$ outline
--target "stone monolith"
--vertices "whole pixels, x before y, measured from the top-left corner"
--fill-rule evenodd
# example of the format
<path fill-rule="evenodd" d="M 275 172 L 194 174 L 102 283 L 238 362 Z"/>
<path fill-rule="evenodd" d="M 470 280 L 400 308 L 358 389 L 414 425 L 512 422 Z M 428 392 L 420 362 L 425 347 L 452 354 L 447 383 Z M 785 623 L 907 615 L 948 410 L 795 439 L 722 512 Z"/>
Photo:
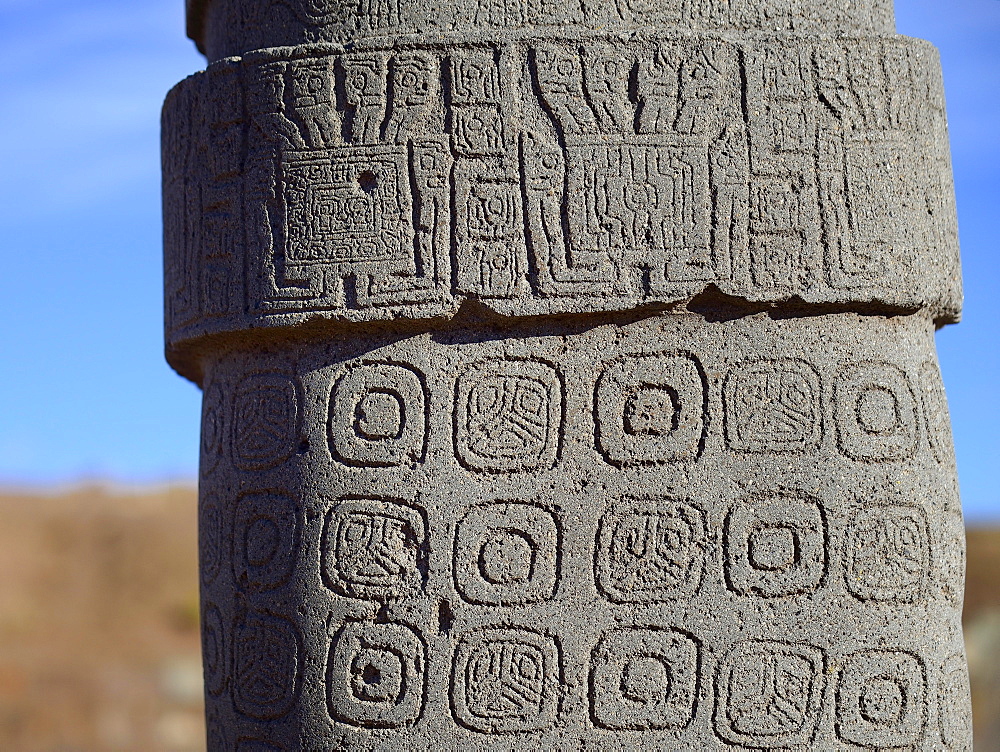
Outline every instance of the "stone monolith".
<path fill-rule="evenodd" d="M 964 539 L 949 421 L 932 335 L 961 312 L 959 261 L 940 66 L 932 45 L 896 35 L 889 0 L 188 0 L 189 32 L 212 63 L 169 93 L 162 116 L 167 359 L 204 390 L 200 475 L 201 609 L 209 749 L 228 752 L 290 750 L 971 749 L 970 707 L 961 629 Z"/>

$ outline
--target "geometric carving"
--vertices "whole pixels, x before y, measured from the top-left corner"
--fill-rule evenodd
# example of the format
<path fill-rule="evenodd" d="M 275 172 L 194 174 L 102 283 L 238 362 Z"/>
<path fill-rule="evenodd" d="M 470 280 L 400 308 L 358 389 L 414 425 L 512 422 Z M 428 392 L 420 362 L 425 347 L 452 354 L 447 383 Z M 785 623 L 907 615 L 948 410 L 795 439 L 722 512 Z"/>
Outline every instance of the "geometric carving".
<path fill-rule="evenodd" d="M 907 375 L 898 367 L 887 363 L 865 363 L 850 366 L 842 370 L 837 379 L 835 391 L 835 410 L 839 445 L 842 452 L 855 460 L 878 462 L 908 459 L 913 455 L 917 444 L 918 425 L 917 418 L 917 403 Z"/>
<path fill-rule="evenodd" d="M 638 132 L 643 133 L 669 133 L 676 118 L 676 104 L 679 79 L 679 65 L 682 54 L 678 47 L 662 39 L 650 55 L 647 51 L 638 61 L 636 86 L 639 104 L 638 113 Z"/>
<path fill-rule="evenodd" d="M 234 417 L 233 436 L 234 460 L 239 468 L 245 470 L 263 470 L 275 466 L 288 459 L 297 447 L 299 435 L 299 397 L 297 387 L 291 377 L 275 373 L 264 373 L 250 376 L 241 381 L 237 389 L 234 404 Z"/>
<path fill-rule="evenodd" d="M 515 502 L 501 502 L 472 507 L 459 524 L 455 537 L 454 570 L 456 587 L 462 597 L 473 603 L 497 606 L 509 606 L 540 602 L 552 598 L 555 594 L 559 572 L 560 543 L 558 526 L 553 513 L 532 504 Z"/>
<path fill-rule="evenodd" d="M 239 713 L 260 720 L 270 720 L 278 718 L 289 712 L 295 703 L 301 679 L 299 668 L 302 657 L 301 637 L 293 623 L 287 619 L 258 612 L 251 612 L 242 616 L 236 624 L 234 640 L 233 703 Z"/>
<path fill-rule="evenodd" d="M 459 378 L 457 387 L 454 431 L 456 456 L 465 468 L 482 472 L 521 472 L 552 467 L 558 458 L 563 408 L 562 382 L 554 368 L 538 360 L 492 360 L 467 368 Z"/>
<path fill-rule="evenodd" d="M 820 379 L 815 369 L 804 361 L 788 358 L 751 361 L 734 368 L 726 378 L 724 390 L 726 439 L 731 448 L 746 452 L 783 452 L 806 451 L 818 447 L 822 434 L 822 412 Z"/>
<path fill-rule="evenodd" d="M 330 650 L 327 673 L 327 697 L 331 715 L 338 721 L 366 728 L 398 728 L 415 724 L 423 708 L 426 688 L 426 648 L 418 634 L 408 626 L 397 624 L 349 622 L 342 627 L 334 638 Z"/>
<path fill-rule="evenodd" d="M 725 532 L 725 574 L 729 588 L 744 595 L 756 595 L 769 598 L 803 594 L 813 591 L 824 582 L 828 560 L 826 519 L 822 507 L 811 499 L 777 493 L 759 498 L 751 498 L 735 504 L 726 519 Z"/>
<path fill-rule="evenodd" d="M 918 744 L 922 739 L 928 713 L 925 668 L 922 661 L 913 653 L 891 650 L 866 650 L 849 655 L 844 663 L 837 693 L 837 714 L 836 729 L 839 738 L 846 742 L 868 747 L 893 748 Z"/>
<path fill-rule="evenodd" d="M 609 365 L 600 376 L 596 391 L 595 419 L 598 446 L 606 461 L 616 466 L 644 465 L 696 460 L 700 454 L 706 425 L 706 381 L 701 365 L 693 355 L 679 352 L 656 355 L 634 355 L 621 358 Z"/>
<path fill-rule="evenodd" d="M 634 142 L 608 143 L 599 137 L 590 142 L 579 138 L 565 149 L 568 195 L 579 196 L 588 213 L 569 213 L 569 241 L 571 249 L 585 253 L 611 253 L 616 259 L 633 252 L 650 259 L 653 279 L 662 286 L 666 281 L 716 279 L 711 257 L 710 209 L 707 146 L 663 143 L 664 137 L 630 136 Z"/>
<path fill-rule="evenodd" d="M 678 630 L 662 628 L 627 628 L 612 630 L 602 637 L 592 655 L 590 703 L 593 722 L 600 727 L 615 730 L 644 730 L 686 727 L 694 717 L 699 685 L 699 645 L 693 638 Z"/>
<path fill-rule="evenodd" d="M 359 38 L 381 37 L 389 39 L 405 38 L 428 28 L 444 28 L 464 41 L 471 33 L 475 42 L 504 32 L 525 29 L 525 35 L 533 32 L 548 33 L 554 28 L 571 35 L 587 29 L 601 29 L 617 37 L 625 37 L 637 29 L 655 29 L 677 35 L 700 35 L 740 31 L 767 32 L 778 39 L 792 30 L 800 35 L 894 35 L 891 9 L 871 0 L 861 0 L 848 6 L 800 5 L 772 0 L 765 3 L 671 0 L 653 3 L 636 0 L 594 4 L 575 0 L 563 3 L 552 0 L 538 0 L 529 4 L 491 3 L 486 0 L 475 0 L 434 8 L 435 20 L 426 25 L 421 16 L 412 14 L 401 0 L 368 0 L 347 6 L 325 0 L 283 4 L 279 14 L 272 0 L 252 0 L 243 12 L 226 6 L 226 12 L 218 17 L 200 4 L 192 5 L 187 23 L 198 46 L 212 61 L 238 54 L 243 50 L 324 40 L 344 44 Z"/>
<path fill-rule="evenodd" d="M 337 502 L 327 515 L 321 545 L 321 572 L 326 585 L 342 596 L 372 600 L 388 600 L 413 594 L 421 588 L 426 577 L 427 525 L 423 511 L 400 500 L 377 498 L 348 497 Z"/>
<path fill-rule="evenodd" d="M 973 737 L 972 720 L 971 714 L 965 710 L 970 689 L 967 663 L 963 654 L 955 654 L 947 658 L 943 666 L 939 684 L 939 722 L 942 739 L 946 749 L 953 750 L 971 748 L 970 741 Z"/>
<path fill-rule="evenodd" d="M 201 633 L 202 657 L 205 689 L 210 695 L 217 696 L 225 689 L 228 677 L 228 658 L 224 624 L 219 608 L 213 605 L 206 604 L 202 613 Z"/>
<path fill-rule="evenodd" d="M 545 730 L 555 723 L 558 711 L 560 675 L 559 649 L 552 638 L 536 632 L 520 629 L 482 629 L 464 636 L 456 651 L 453 669 L 451 697 L 453 713 L 457 722 L 468 729 L 488 734 L 537 731 Z"/>
<path fill-rule="evenodd" d="M 203 585 L 208 586 L 214 580 L 221 568 L 225 553 L 224 536 L 225 532 L 224 528 L 225 520 L 222 507 L 217 498 L 207 490 L 199 499 L 199 515 L 198 528 L 199 550 L 199 568 Z"/>
<path fill-rule="evenodd" d="M 825 665 L 823 653 L 813 646 L 772 641 L 748 641 L 736 645 L 721 662 L 717 673 L 715 728 L 720 737 L 734 744 L 755 748 L 789 747 L 809 744 L 815 732 L 822 709 Z"/>
<path fill-rule="evenodd" d="M 452 159 L 443 133 L 425 132 L 422 121 L 430 115 L 437 100 L 437 62 L 424 53 L 402 54 L 391 58 L 379 51 L 339 56 L 321 55 L 259 65 L 244 63 L 250 147 L 243 158 L 242 185 L 247 263 L 243 275 L 251 317 L 264 316 L 272 312 L 324 311 L 323 315 L 351 308 L 366 319 L 394 315 L 381 309 L 397 307 L 440 310 L 450 275 L 450 238 L 449 175 Z"/>
<path fill-rule="evenodd" d="M 283 165 L 288 217 L 288 234 L 285 253 L 287 263 L 301 264 L 384 261 L 404 257 L 413 244 L 412 222 L 403 211 L 409 199 L 409 169 L 406 148 L 389 146 L 339 146 L 336 151 L 290 152 L 284 155 Z"/>
<path fill-rule="evenodd" d="M 522 291 L 526 271 L 520 189 L 515 177 L 495 171 L 483 169 L 477 162 L 461 162 L 454 171 L 455 189 L 455 235 L 457 262 L 457 289 L 484 298 L 509 298 Z"/>
<path fill-rule="evenodd" d="M 751 171 L 749 201 L 750 227 L 749 281 L 752 287 L 766 291 L 787 293 L 810 285 L 811 278 L 817 276 L 816 258 L 819 243 L 816 180 L 817 99 L 810 50 L 800 45 L 764 45 L 749 51 L 746 60 L 747 94 L 756 104 L 751 108 L 749 126 Z"/>
<path fill-rule="evenodd" d="M 671 601 L 690 596 L 697 592 L 703 573 L 706 542 L 705 515 L 703 511 L 683 501 L 665 497 L 657 498 L 625 497 L 608 511 L 600 521 L 595 562 L 597 587 L 604 596 L 617 603 L 637 603 Z"/>
<path fill-rule="evenodd" d="M 217 465 L 223 454 L 226 435 L 225 430 L 226 411 L 224 404 L 224 398 L 221 387 L 217 384 L 212 384 L 204 393 L 202 405 L 201 436 L 201 471 L 203 475 L 209 474 Z"/>
<path fill-rule="evenodd" d="M 241 589 L 251 592 L 260 592 L 275 589 L 287 582 L 294 570 L 299 549 L 299 512 L 295 502 L 289 497 L 278 492 L 262 493 L 246 493 L 237 501 L 233 524 L 233 552 L 232 561 L 234 578 Z"/>
<path fill-rule="evenodd" d="M 530 47 L 501 38 L 440 44 L 416 39 L 403 51 L 387 38 L 346 54 L 317 48 L 285 49 L 260 60 L 219 62 L 172 93 L 165 114 L 164 198 L 167 306 L 171 339 L 242 326 L 277 311 L 362 320 L 450 315 L 469 297 L 505 313 L 613 310 L 685 300 L 713 281 L 723 292 L 767 302 L 801 296 L 811 304 L 854 300 L 922 306 L 953 315 L 957 306 L 956 251 L 947 165 L 931 137 L 943 123 L 933 60 L 919 43 L 828 40 L 772 45 L 701 38 L 643 38 L 624 43 L 613 35 L 598 39 L 549 38 Z M 646 0 L 621 0 L 616 11 L 631 17 L 740 17 L 742 26 L 799 24 L 774 7 L 730 7 L 719 1 L 678 2 L 672 12 L 637 10 Z M 482 2 L 465 18 L 535 18 L 534 9 Z M 546 0 L 561 25 L 571 11 Z M 236 263 L 244 243 L 251 263 Z M 285 1 L 273 13 L 294 13 Z"/>
<path fill-rule="evenodd" d="M 373 467 L 386 467 L 421 461 L 425 450 L 428 416 L 425 389 L 421 375 L 409 367 L 384 363 L 368 363 L 352 367 L 336 382 L 331 402 L 329 427 L 332 450 L 336 458 L 349 465 Z"/>
<path fill-rule="evenodd" d="M 953 442 L 950 417 L 946 396 L 940 372 L 936 362 L 928 361 L 921 365 L 919 376 L 919 383 L 922 389 L 922 404 L 925 418 L 927 423 L 928 439 L 935 457 L 941 463 L 953 461 Z"/>
<path fill-rule="evenodd" d="M 547 43 L 536 45 L 531 54 L 536 83 L 535 92 L 559 134 L 563 146 L 555 152 L 532 136 L 522 140 L 522 165 L 529 183 L 526 195 L 529 231 L 543 289 L 562 295 L 670 295 L 677 283 L 729 279 L 731 254 L 728 226 L 713 233 L 712 218 L 724 215 L 736 184 L 721 173 L 710 173 L 711 154 L 739 79 L 734 47 L 727 44 L 675 45 L 664 43 L 652 54 L 641 52 L 637 76 L 634 62 L 606 45 L 596 44 L 582 49 Z M 548 196 L 534 192 L 540 179 L 549 184 Z M 561 222 L 552 221 L 561 208 Z"/>
<path fill-rule="evenodd" d="M 930 542 L 925 512 L 920 507 L 909 505 L 878 505 L 858 511 L 846 533 L 845 572 L 846 584 L 851 593 L 862 600 L 893 601 L 904 603 L 914 602 L 922 598 L 926 589 L 930 566 Z"/>

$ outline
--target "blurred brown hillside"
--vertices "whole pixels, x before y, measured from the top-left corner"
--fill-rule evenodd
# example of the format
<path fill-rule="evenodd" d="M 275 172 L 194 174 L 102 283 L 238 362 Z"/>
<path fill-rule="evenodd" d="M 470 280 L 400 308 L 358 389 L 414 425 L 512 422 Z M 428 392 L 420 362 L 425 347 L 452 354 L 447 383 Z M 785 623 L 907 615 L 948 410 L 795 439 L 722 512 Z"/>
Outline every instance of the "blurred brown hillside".
<path fill-rule="evenodd" d="M 126 494 L 95 488 L 84 488 L 56 496 L 0 495 L 0 750 L 36 751 L 193 750 L 204 749 L 198 625 L 196 498 L 191 488 L 169 489 L 152 493 Z"/>
<path fill-rule="evenodd" d="M 0 493 L 0 750 L 60 752 L 130 750 L 145 752 L 203 750 L 198 624 L 195 494 L 189 487 L 130 493 L 93 487 L 48 496 Z M 977 751 L 1000 752 L 1000 528 L 970 530 L 966 631 L 973 678 Z"/>

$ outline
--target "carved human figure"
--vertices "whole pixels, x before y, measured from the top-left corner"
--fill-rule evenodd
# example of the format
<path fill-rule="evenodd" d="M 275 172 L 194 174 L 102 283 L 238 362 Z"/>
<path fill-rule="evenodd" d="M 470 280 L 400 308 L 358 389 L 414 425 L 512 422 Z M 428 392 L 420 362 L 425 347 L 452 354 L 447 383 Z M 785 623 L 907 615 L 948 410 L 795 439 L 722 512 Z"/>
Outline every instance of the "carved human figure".
<path fill-rule="evenodd" d="M 293 92 L 292 97 L 292 110 L 305 129 L 308 145 L 312 148 L 320 148 L 332 146 L 342 140 L 339 133 L 340 125 L 332 92 L 330 71 L 324 66 L 296 66 L 291 70 Z"/>
<path fill-rule="evenodd" d="M 383 60 L 377 55 L 344 56 L 341 60 L 344 72 L 344 82 L 347 106 L 351 111 L 351 138 L 356 143 L 375 143 L 379 141 L 386 108 L 386 74 Z"/>
<path fill-rule="evenodd" d="M 583 90 L 583 73 L 581 61 L 577 52 L 553 45 L 540 45 L 534 49 L 535 70 L 544 102 L 552 111 L 559 125 L 565 133 L 572 134 L 592 132 L 596 124 L 594 114 L 585 100 Z"/>
<path fill-rule="evenodd" d="M 255 73 L 257 80 L 254 85 L 248 88 L 247 106 L 252 126 L 258 134 L 258 139 L 263 142 L 274 142 L 285 148 L 304 148 L 305 143 L 294 123 L 286 116 L 284 106 L 285 88 L 285 70 L 283 65 L 261 65 Z"/>
<path fill-rule="evenodd" d="M 631 61 L 612 50 L 606 47 L 594 45 L 585 49 L 584 66 L 584 79 L 588 98 L 595 112 L 602 131 L 610 133 L 626 133 L 634 129 L 634 116 L 631 112 L 628 89 L 632 65 Z"/>
<path fill-rule="evenodd" d="M 725 45 L 714 43 L 695 48 L 681 64 L 679 90 L 680 107 L 675 128 L 679 133 L 695 135 L 717 130 L 719 126 L 721 108 L 733 105 L 725 100 L 725 79 L 729 69 Z"/>
<path fill-rule="evenodd" d="M 388 141 L 405 142 L 410 134 L 420 132 L 420 121 L 428 116 L 433 96 L 436 92 L 437 61 L 425 54 L 399 54 L 392 60 L 391 71 L 391 80 L 390 113 L 386 128 L 385 136 Z"/>
<path fill-rule="evenodd" d="M 677 116 L 678 81 L 677 76 L 677 49 L 671 45 L 661 45 L 649 56 L 640 61 L 639 72 L 639 133 L 664 133 L 671 129 Z"/>

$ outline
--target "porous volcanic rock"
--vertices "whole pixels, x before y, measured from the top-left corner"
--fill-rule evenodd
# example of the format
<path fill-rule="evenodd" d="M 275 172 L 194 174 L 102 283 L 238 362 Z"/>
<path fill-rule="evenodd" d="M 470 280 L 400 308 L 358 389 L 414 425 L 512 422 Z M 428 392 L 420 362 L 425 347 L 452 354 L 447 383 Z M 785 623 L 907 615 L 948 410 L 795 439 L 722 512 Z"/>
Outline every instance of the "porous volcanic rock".
<path fill-rule="evenodd" d="M 959 319 L 961 284 L 940 65 L 931 45 L 895 35 L 889 1 L 455 0 L 435 4 L 405 0 L 190 0 L 189 32 L 212 63 L 169 93 L 163 114 L 167 359 L 204 389 L 200 500 L 202 622 L 209 743 L 211 750 L 971 749 L 968 681 L 961 630 L 965 546 L 949 422 L 934 346 L 934 328 Z"/>

